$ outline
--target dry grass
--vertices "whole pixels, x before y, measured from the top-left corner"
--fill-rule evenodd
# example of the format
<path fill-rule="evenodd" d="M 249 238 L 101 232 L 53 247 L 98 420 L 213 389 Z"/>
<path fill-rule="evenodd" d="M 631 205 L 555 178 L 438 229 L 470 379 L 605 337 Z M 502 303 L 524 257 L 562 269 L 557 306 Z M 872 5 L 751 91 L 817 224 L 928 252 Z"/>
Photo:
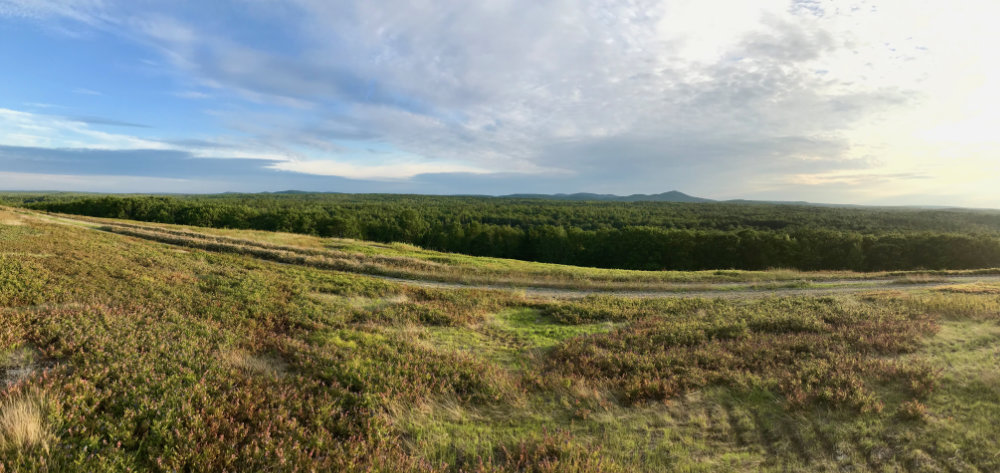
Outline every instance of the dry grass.
<path fill-rule="evenodd" d="M 13 252 L 6 251 L 0 252 L 0 256 L 7 256 L 19 258 L 49 258 L 55 255 L 50 254 L 42 253 Z"/>
<path fill-rule="evenodd" d="M 1000 294 L 1000 285 L 995 285 L 980 283 L 971 283 L 969 284 L 958 284 L 939 287 L 934 289 L 941 291 L 955 293 L 972 294 Z"/>
<path fill-rule="evenodd" d="M 278 378 L 282 377 L 287 370 L 287 365 L 282 360 L 267 356 L 258 356 L 241 349 L 223 351 L 220 355 L 220 358 L 226 365 L 248 374 L 255 374 Z"/>
<path fill-rule="evenodd" d="M 39 395 L 21 395 L 7 399 L 0 407 L 0 449 L 19 449 L 39 446 L 48 451 L 48 444 L 52 436 L 45 425 L 43 418 L 43 397 Z"/>
<path fill-rule="evenodd" d="M 913 274 L 908 274 L 894 280 L 893 284 L 900 284 L 904 285 L 909 284 L 927 284 L 948 282 L 949 280 L 944 277 L 927 274 L 917 273 Z"/>
<path fill-rule="evenodd" d="M 22 226 L 26 224 L 19 216 L 11 212 L 5 211 L 0 210 L 0 225 L 18 226 Z"/>
<path fill-rule="evenodd" d="M 348 301 L 352 308 L 367 310 L 377 310 L 389 306 L 403 304 L 411 301 L 406 294 L 397 294 L 392 296 L 384 298 L 372 298 L 357 296 L 349 298 Z"/>

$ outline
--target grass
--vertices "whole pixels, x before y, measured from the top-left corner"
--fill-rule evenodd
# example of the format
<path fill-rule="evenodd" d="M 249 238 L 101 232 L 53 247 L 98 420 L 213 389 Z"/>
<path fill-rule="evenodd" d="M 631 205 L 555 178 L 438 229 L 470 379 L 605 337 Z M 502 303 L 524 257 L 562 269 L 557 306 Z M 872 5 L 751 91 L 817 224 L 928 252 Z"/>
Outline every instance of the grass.
<path fill-rule="evenodd" d="M 996 371 L 996 362 L 1000 357 L 1000 327 L 996 324 L 997 316 L 995 312 L 989 320 L 959 320 L 944 323 L 938 336 L 926 341 L 926 346 L 921 355 L 940 373 L 939 385 L 920 410 L 921 427 L 911 440 L 925 462 L 942 464 L 946 469 L 956 469 L 965 465 L 979 465 L 981 471 L 995 470 L 1000 464 L 995 422 L 1000 414 L 1000 376 Z M 904 417 L 914 417 L 909 413 L 903 411 Z"/>
<path fill-rule="evenodd" d="M 504 310 L 486 317 L 481 322 L 469 325 L 452 327 L 430 326 L 407 326 L 399 331 L 438 351 L 462 353 L 504 366 L 509 369 L 528 369 L 537 359 L 562 342 L 570 338 L 611 330 L 615 325 L 611 323 L 600 323 L 573 325 L 561 324 L 537 309 L 521 307 Z"/>
<path fill-rule="evenodd" d="M 244 350 L 236 349 L 231 350 L 226 350 L 220 353 L 220 358 L 224 363 L 233 368 L 247 374 L 253 374 L 277 378 L 283 376 L 287 370 L 287 365 L 281 360 L 273 356 L 261 355 L 254 355 Z"/>
<path fill-rule="evenodd" d="M 942 286 L 936 289 L 941 291 L 970 294 L 1000 294 L 1000 285 L 994 284 L 972 283 L 970 284 L 954 284 Z"/>
<path fill-rule="evenodd" d="M 230 234 L 251 251 L 229 252 L 189 245 L 180 253 L 173 245 L 16 214 L 22 225 L 0 225 L 0 395 L 0 471 L 575 471 L 1000 471 L 1000 400 L 1000 298 L 993 284 L 902 285 L 892 290 L 821 297 L 635 299 L 603 295 L 563 301 L 501 291 L 415 287 L 309 264 L 280 264 L 266 253 L 280 250 L 283 258 L 329 258 L 327 254 L 282 250 L 275 244 L 326 252 L 328 242 L 284 241 L 281 235 Z M 402 268 L 419 249 L 390 245 L 370 251 L 387 267 Z M 207 245 L 237 243 L 190 236 Z M 798 285 L 798 276 L 775 284 Z M 362 265 L 375 260 L 344 258 Z"/>
<path fill-rule="evenodd" d="M 30 347 L 20 346 L 18 347 L 12 347 L 0 353 L 0 387 L 8 387 L 32 374 L 38 367 L 37 355 Z"/>
<path fill-rule="evenodd" d="M 0 451 L 16 451 L 23 452 L 38 448 L 48 451 L 48 443 L 51 436 L 43 418 L 43 409 L 44 399 L 37 395 L 22 395 L 8 398 L 0 406 Z"/>
<path fill-rule="evenodd" d="M 894 280 L 893 283 L 902 285 L 913 284 L 923 284 L 944 283 L 949 282 L 947 278 L 943 276 L 934 275 L 922 273 L 916 273 L 914 274 L 906 274 Z"/>

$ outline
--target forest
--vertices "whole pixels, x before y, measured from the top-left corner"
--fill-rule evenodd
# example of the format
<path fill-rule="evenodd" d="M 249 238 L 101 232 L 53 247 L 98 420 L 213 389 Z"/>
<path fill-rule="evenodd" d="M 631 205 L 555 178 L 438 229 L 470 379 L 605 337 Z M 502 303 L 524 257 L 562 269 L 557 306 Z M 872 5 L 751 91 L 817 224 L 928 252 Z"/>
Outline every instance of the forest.
<path fill-rule="evenodd" d="M 268 194 L 162 195 L 37 194 L 17 193 L 0 195 L 1 202 L 37 210 L 82 215 L 209 227 L 277 231 L 385 242 L 404 242 L 430 249 L 464 254 L 593 267 L 648 270 L 771 269 L 880 271 L 926 269 L 967 269 L 1000 266 L 1000 212 L 981 210 L 817 206 L 753 203 L 608 202 L 462 196 L 282 193 Z"/>

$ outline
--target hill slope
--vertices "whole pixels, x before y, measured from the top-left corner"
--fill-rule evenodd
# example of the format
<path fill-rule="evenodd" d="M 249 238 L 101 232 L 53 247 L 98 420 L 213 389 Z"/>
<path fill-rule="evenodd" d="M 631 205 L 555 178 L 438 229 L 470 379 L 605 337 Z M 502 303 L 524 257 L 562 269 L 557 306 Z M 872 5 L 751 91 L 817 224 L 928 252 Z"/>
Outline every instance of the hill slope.
<path fill-rule="evenodd" d="M 171 245 L 104 231 L 107 224 L 67 225 L 34 215 L 0 210 L 0 470 L 21 472 L 160 471 L 536 471 L 559 472 L 675 471 L 998 471 L 1000 403 L 994 361 L 1000 356 L 997 287 L 983 284 L 852 295 L 741 300 L 588 298 L 576 301 L 530 298 L 518 292 L 416 287 L 300 264 L 289 250 L 287 265 L 261 260 L 251 251 L 236 253 Z M 383 260 L 399 257 L 372 246 L 366 251 Z M 231 237 L 267 240 L 262 232 L 245 232 Z"/>
<path fill-rule="evenodd" d="M 216 227 L 273 230 L 386 242 L 403 242 L 442 251 L 580 266 L 641 270 L 706 270 L 723 268 L 757 270 L 777 267 L 804 270 L 843 270 L 866 271 L 925 269 L 969 269 L 1000 266 L 1000 213 L 979 211 L 823 207 L 767 204 L 561 201 L 534 199 L 385 195 L 317 194 L 234 194 L 194 196 L 108 196 L 50 195 L 20 196 L 20 204 L 33 209 L 93 216 Z"/>

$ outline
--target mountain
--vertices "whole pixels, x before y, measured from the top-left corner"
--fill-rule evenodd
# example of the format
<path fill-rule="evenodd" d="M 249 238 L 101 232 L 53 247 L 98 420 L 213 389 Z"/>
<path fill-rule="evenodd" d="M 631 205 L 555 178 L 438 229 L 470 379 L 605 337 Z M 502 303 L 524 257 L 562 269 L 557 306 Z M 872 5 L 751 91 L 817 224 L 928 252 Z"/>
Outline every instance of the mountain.
<path fill-rule="evenodd" d="M 552 200 L 583 201 L 600 201 L 633 202 L 647 201 L 654 202 L 680 202 L 691 203 L 714 202 L 713 200 L 691 196 L 678 191 L 670 191 L 658 194 L 635 194 L 627 196 L 621 196 L 609 194 L 580 193 L 568 194 L 515 194 L 500 196 L 507 198 L 547 199 Z"/>

